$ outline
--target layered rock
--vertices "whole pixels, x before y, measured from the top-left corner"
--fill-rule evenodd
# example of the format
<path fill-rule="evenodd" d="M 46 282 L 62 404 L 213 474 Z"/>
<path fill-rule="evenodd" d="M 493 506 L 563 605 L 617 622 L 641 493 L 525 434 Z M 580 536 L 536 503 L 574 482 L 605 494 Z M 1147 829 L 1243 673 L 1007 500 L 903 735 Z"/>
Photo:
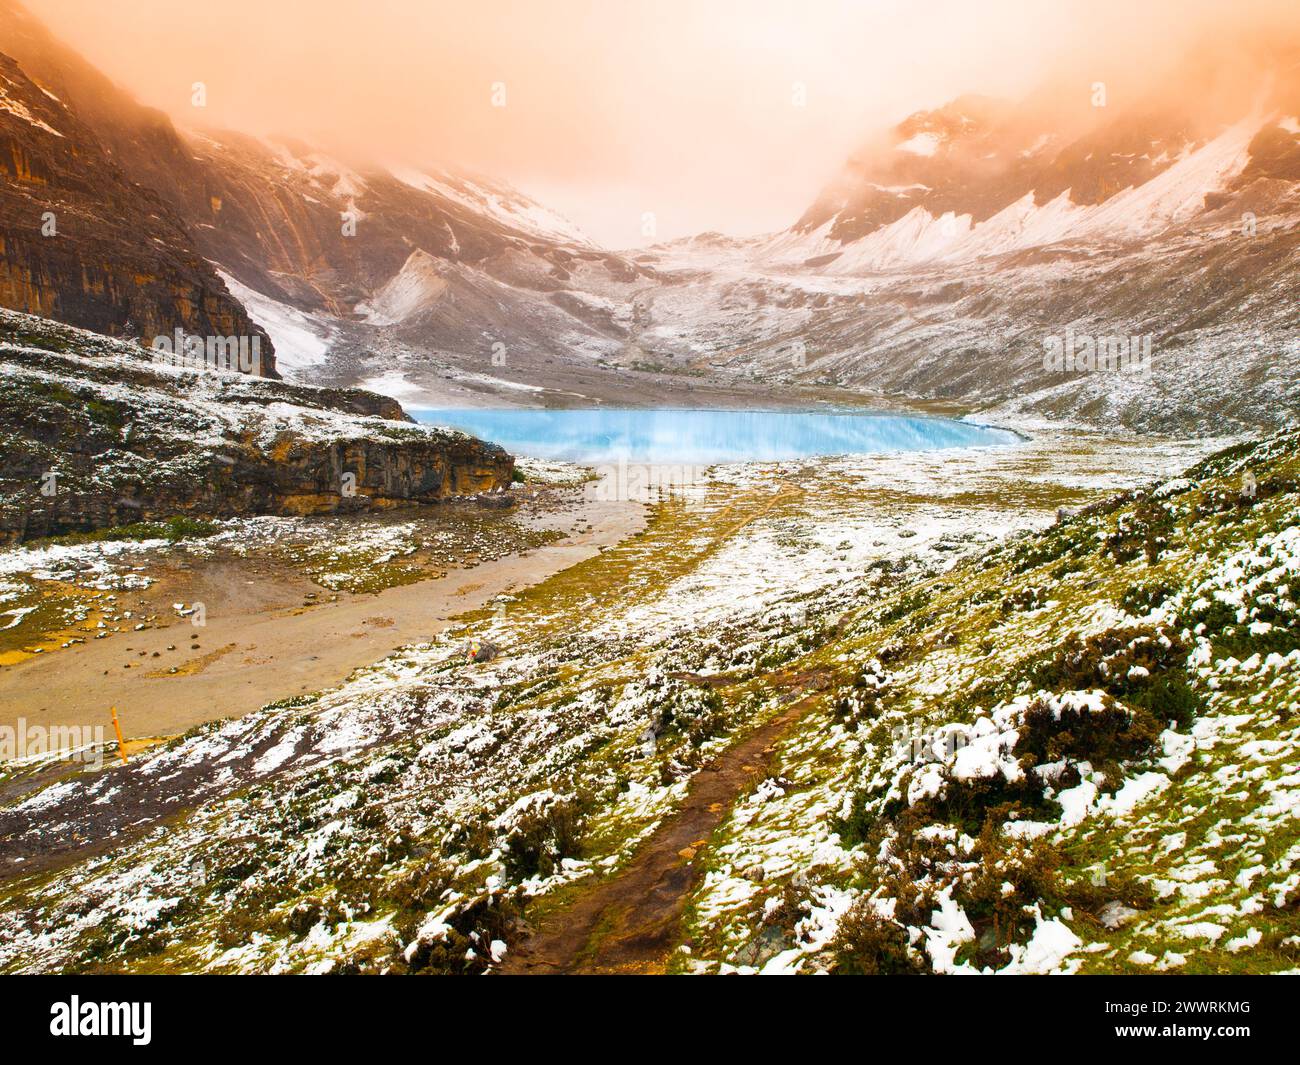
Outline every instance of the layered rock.
<path fill-rule="evenodd" d="M 116 165 L 92 129 L 60 99 L 34 82 L 14 59 L 0 53 L 0 281 L 0 306 L 64 321 L 112 336 L 150 339 L 180 330 L 203 337 L 257 338 L 259 355 L 254 372 L 275 377 L 274 346 L 265 331 L 254 324 L 195 246 L 185 223 L 157 194 L 132 182 Z"/>
<path fill-rule="evenodd" d="M 236 374 L 155 363 L 144 349 L 24 315 L 0 311 L 0 543 L 186 515 L 217 518 L 265 514 L 303 515 L 432 502 L 450 497 L 502 491 L 512 482 L 513 460 L 503 449 L 461 433 L 414 424 L 395 402 L 357 390 L 308 388 Z"/>

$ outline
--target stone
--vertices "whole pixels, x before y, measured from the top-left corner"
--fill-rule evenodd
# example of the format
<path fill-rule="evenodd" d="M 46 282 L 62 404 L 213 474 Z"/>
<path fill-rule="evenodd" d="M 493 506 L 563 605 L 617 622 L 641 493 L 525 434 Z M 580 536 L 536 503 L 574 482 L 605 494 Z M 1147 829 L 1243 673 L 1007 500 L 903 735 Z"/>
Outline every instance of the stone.
<path fill-rule="evenodd" d="M 154 364 L 142 348 L 48 321 L 0 310 L 0 435 L 8 440 L 5 465 L 0 472 L 0 544 L 183 516 L 202 518 L 343 513 L 508 491 L 514 459 L 500 447 L 455 431 L 414 424 L 395 401 L 354 389 L 319 389 L 231 373 L 178 370 Z M 136 427 L 126 441 L 121 432 L 127 423 Z"/>

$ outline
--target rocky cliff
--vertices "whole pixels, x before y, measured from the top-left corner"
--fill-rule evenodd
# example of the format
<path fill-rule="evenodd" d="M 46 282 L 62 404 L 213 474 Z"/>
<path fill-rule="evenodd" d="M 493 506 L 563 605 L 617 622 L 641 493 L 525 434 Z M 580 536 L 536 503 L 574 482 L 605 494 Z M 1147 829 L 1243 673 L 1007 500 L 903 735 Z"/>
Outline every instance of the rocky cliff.
<path fill-rule="evenodd" d="M 500 448 L 462 434 L 410 423 L 395 402 L 357 390 L 307 388 L 240 375 L 155 363 L 144 349 L 30 316 L 0 312 L 0 543 L 182 515 L 217 517 L 264 514 L 299 515 L 387 507 L 504 490 L 510 484 L 514 460 Z"/>
<path fill-rule="evenodd" d="M 276 377 L 273 346 L 266 332 L 254 324 L 208 262 L 196 251 L 186 225 L 157 194 L 132 182 L 114 162 L 92 129 L 69 107 L 31 79 L 15 60 L 0 53 L 0 282 L 0 305 L 125 338 L 173 335 L 177 328 L 198 336 L 257 338 L 259 357 L 253 372 Z"/>
<path fill-rule="evenodd" d="M 489 368 L 494 344 L 508 346 L 512 360 L 545 359 L 558 347 L 613 353 L 622 341 L 622 328 L 591 319 L 587 299 L 564 299 L 569 290 L 622 299 L 645 279 L 646 272 L 618 254 L 594 247 L 569 222 L 502 182 L 438 168 L 407 168 L 341 160 L 293 138 L 265 140 L 230 131 L 178 129 L 165 114 L 143 106 L 50 32 L 13 0 L 0 0 L 0 44 L 40 86 L 52 93 L 91 128 L 108 157 L 132 182 L 157 194 L 170 216 L 183 220 L 199 253 L 235 282 L 230 288 L 257 321 L 283 342 L 283 367 L 314 383 L 332 375 L 320 357 L 293 350 L 296 331 L 276 332 L 276 320 L 307 314 L 307 328 L 328 340 L 338 363 L 333 378 L 358 380 L 388 369 L 394 359 L 378 349 L 391 341 L 465 355 Z"/>

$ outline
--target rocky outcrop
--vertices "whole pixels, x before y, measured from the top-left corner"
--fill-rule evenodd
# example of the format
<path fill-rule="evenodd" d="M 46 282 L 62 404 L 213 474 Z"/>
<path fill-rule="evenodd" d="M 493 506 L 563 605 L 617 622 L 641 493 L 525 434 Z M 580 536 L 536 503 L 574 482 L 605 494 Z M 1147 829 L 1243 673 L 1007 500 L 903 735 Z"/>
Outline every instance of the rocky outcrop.
<path fill-rule="evenodd" d="M 186 515 L 217 518 L 256 515 L 303 515 L 389 507 L 506 490 L 512 480 L 513 460 L 502 448 L 460 433 L 414 424 L 395 402 L 357 390 L 308 388 L 236 374 L 191 369 L 152 362 L 144 349 L 27 316 L 0 311 L 0 543 Z"/>
<path fill-rule="evenodd" d="M 257 339 L 258 357 L 251 369 L 262 376 L 276 377 L 273 343 L 265 331 L 254 323 L 198 249 L 184 220 L 155 192 L 133 182 L 116 163 L 94 130 L 56 95 L 41 86 L 11 56 L 0 56 L 0 306 L 47 317 L 122 338 L 172 337 L 177 329 L 202 337 Z"/>
<path fill-rule="evenodd" d="M 568 290 L 621 303 L 653 276 L 622 256 L 593 246 L 564 220 L 503 182 L 441 168 L 407 169 L 337 159 L 293 138 L 261 139 L 230 131 L 178 129 L 165 114 L 142 105 L 50 32 L 14 0 L 0 0 L 0 47 L 16 58 L 28 76 L 59 99 L 91 129 L 113 163 L 133 182 L 156 193 L 171 217 L 183 220 L 201 257 L 218 266 L 255 319 L 274 330 L 274 322 L 259 318 L 267 299 L 322 319 L 331 347 L 330 367 L 312 365 L 311 380 L 364 380 L 389 368 L 384 349 L 395 341 L 421 352 L 458 352 L 474 365 L 490 369 L 493 350 L 508 349 L 512 368 L 547 365 L 557 349 L 612 356 L 620 349 L 619 326 L 593 318 L 589 298 L 551 299 L 551 294 Z M 289 368 L 291 337 L 285 337 L 285 368 Z"/>

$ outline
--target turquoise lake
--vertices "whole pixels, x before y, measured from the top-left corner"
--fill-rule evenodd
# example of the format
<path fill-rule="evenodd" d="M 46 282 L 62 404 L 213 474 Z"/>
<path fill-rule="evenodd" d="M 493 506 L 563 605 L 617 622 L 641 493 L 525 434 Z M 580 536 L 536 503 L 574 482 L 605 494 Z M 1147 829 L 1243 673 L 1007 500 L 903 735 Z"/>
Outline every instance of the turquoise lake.
<path fill-rule="evenodd" d="M 419 422 L 456 428 L 497 443 L 515 455 L 589 463 L 620 461 L 705 464 L 724 462 L 789 460 L 808 457 L 902 452 L 1015 444 L 1020 439 L 1014 432 L 951 419 L 856 412 L 618 409 L 533 410 L 529 409 L 411 410 Z"/>

